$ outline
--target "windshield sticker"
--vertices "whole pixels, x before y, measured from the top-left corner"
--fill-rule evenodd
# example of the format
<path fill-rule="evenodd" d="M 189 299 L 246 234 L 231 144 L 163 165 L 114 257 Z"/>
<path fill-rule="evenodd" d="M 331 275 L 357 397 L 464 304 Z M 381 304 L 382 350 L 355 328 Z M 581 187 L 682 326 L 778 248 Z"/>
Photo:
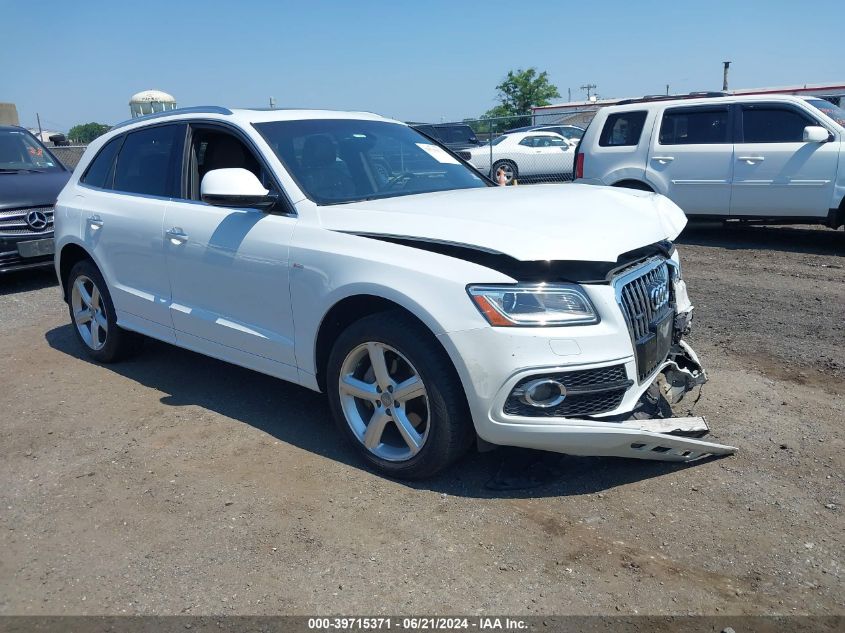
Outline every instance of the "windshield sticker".
<path fill-rule="evenodd" d="M 453 157 L 440 147 L 431 144 L 421 143 L 415 143 L 418 147 L 427 153 L 440 163 L 445 164 L 461 165 L 459 161 Z"/>

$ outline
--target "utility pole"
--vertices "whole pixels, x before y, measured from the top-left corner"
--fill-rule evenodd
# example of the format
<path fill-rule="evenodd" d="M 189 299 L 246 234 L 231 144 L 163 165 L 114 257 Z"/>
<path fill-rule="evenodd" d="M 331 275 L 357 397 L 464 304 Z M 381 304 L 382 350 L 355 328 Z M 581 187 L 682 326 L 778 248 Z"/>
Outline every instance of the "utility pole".
<path fill-rule="evenodd" d="M 668 96 L 670 93 L 670 88 L 669 84 L 666 84 L 666 95 Z"/>
<path fill-rule="evenodd" d="M 597 84 L 585 84 L 580 87 L 580 89 L 586 91 L 587 99 L 588 102 L 590 100 L 591 92 L 597 88 Z"/>
<path fill-rule="evenodd" d="M 568 96 L 568 102 L 571 102 L 571 88 L 567 88 Z"/>
<path fill-rule="evenodd" d="M 270 96 L 269 101 L 269 105 L 270 109 L 275 109 L 276 103 L 276 101 L 274 97 Z"/>
<path fill-rule="evenodd" d="M 36 112 L 38 126 L 39 134 L 39 141 L 43 142 L 42 135 L 42 129 L 40 121 L 40 115 Z"/>
<path fill-rule="evenodd" d="M 723 61 L 723 82 L 722 91 L 728 91 L 728 74 L 731 61 Z"/>

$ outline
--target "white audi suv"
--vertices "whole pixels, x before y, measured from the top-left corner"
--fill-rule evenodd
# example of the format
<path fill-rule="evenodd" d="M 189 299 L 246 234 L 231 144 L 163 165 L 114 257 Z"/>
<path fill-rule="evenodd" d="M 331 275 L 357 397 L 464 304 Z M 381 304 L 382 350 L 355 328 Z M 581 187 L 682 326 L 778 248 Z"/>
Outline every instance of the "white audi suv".
<path fill-rule="evenodd" d="M 673 240 L 685 225 L 685 215 L 667 198 L 648 193 L 572 185 L 498 188 L 453 154 L 402 123 L 366 113 L 296 110 L 237 110 L 200 106 L 143 117 L 117 126 L 90 145 L 58 201 L 55 213 L 55 266 L 78 340 L 96 361 L 112 362 L 135 350 L 142 334 L 326 393 L 337 424 L 372 467 L 392 477 L 427 477 L 452 463 L 472 445 L 514 445 L 569 453 L 685 461 L 734 449 L 697 439 L 708 431 L 702 418 L 668 418 L 664 400 L 675 400 L 707 379 L 696 357 L 683 340 L 692 313 Z"/>

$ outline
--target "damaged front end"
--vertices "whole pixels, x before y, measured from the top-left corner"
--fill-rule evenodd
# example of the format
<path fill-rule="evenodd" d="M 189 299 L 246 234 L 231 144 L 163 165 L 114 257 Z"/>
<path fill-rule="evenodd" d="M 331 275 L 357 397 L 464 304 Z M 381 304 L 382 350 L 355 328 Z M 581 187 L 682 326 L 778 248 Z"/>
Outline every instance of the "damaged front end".
<path fill-rule="evenodd" d="M 671 407 L 681 402 L 689 393 L 707 382 L 707 375 L 695 352 L 682 338 L 690 332 L 693 309 L 688 297 L 684 281 L 680 279 L 680 268 L 674 260 L 667 260 L 667 271 L 670 277 L 673 311 L 671 343 L 669 352 L 635 410 L 622 424 L 639 436 L 633 437 L 625 449 L 629 457 L 670 461 L 691 461 L 705 456 L 733 454 L 737 448 L 699 440 L 710 432 L 704 416 L 673 417 Z M 624 293 L 618 292 L 624 312 Z"/>
<path fill-rule="evenodd" d="M 633 350 L 633 362 L 591 369 L 528 375 L 517 380 L 503 406 L 504 416 L 493 426 L 490 440 L 494 443 L 527 447 L 584 456 L 610 456 L 665 461 L 690 462 L 704 457 L 729 455 L 737 451 L 734 447 L 701 440 L 710 430 L 702 416 L 675 417 L 671 407 L 707 382 L 707 376 L 696 354 L 682 338 L 689 332 L 693 310 L 676 260 L 664 257 L 653 257 L 618 270 L 610 279 L 617 303 L 628 327 Z M 550 381 L 565 387 L 545 412 L 540 412 L 530 390 L 540 393 Z M 597 412 L 595 407 L 615 407 L 619 413 L 609 414 Z M 624 404 L 628 394 L 640 394 L 632 404 Z M 580 404 L 593 411 L 578 415 Z"/>

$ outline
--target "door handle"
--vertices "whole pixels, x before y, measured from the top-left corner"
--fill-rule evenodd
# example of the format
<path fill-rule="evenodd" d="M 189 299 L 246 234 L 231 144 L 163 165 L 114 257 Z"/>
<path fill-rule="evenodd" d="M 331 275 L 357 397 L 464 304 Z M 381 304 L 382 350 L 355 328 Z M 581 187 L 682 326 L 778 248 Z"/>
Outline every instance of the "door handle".
<path fill-rule="evenodd" d="M 176 245 L 180 245 L 185 243 L 188 239 L 188 235 L 184 233 L 180 227 L 172 227 L 165 232 L 168 238 L 172 244 Z"/>
<path fill-rule="evenodd" d="M 764 161 L 766 157 L 760 156 L 738 156 L 736 160 L 748 162 L 748 164 L 752 164 Z"/>
<path fill-rule="evenodd" d="M 87 220 L 91 229 L 96 231 L 102 227 L 104 223 L 100 216 L 95 214 L 87 217 Z"/>
<path fill-rule="evenodd" d="M 673 161 L 675 157 L 671 156 L 654 156 L 653 155 L 652 160 L 656 160 L 662 164 L 666 164 Z"/>

